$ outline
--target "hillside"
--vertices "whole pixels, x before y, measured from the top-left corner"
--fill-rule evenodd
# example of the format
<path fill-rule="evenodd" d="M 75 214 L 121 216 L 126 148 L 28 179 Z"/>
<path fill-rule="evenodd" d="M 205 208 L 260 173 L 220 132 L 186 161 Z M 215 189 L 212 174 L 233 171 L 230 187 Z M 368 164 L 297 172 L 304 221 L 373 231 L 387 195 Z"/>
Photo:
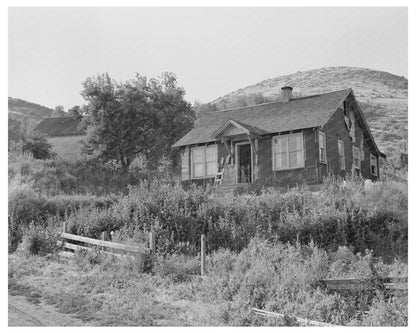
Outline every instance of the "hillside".
<path fill-rule="evenodd" d="M 268 79 L 230 93 L 211 102 L 219 109 L 223 109 L 235 106 L 233 103 L 242 95 L 262 94 L 270 100 L 278 100 L 280 95 L 280 88 L 286 85 L 291 85 L 295 96 L 305 96 L 348 88 L 352 88 L 365 114 L 376 141 L 382 151 L 388 154 L 397 149 L 400 141 L 403 137 L 407 139 L 408 125 L 408 79 L 381 71 L 360 68 L 346 67 L 327 67 Z"/>
<path fill-rule="evenodd" d="M 8 97 L 8 112 L 10 116 L 21 117 L 29 117 L 35 119 L 40 120 L 44 118 L 52 116 L 53 109 L 38 104 L 32 103 L 24 100 Z"/>
<path fill-rule="evenodd" d="M 22 139 L 25 135 L 33 130 L 40 122 L 44 118 L 51 117 L 52 113 L 54 110 L 50 108 L 23 100 L 9 97 L 8 100 L 8 131 L 9 141 L 18 141 Z"/>

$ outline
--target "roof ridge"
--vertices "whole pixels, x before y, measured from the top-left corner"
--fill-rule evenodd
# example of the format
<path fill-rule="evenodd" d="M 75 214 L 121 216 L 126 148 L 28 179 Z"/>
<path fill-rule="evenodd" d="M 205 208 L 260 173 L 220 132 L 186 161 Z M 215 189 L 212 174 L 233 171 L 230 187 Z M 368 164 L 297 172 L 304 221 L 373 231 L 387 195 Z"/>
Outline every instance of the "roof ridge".
<path fill-rule="evenodd" d="M 271 101 L 273 102 L 269 102 L 258 104 L 250 105 L 242 107 L 238 107 L 229 109 L 219 110 L 207 113 L 208 114 L 218 113 L 221 112 L 232 111 L 236 110 L 249 108 L 266 105 L 276 103 L 283 104 L 283 102 L 281 101 Z"/>
<path fill-rule="evenodd" d="M 66 119 L 70 118 L 75 119 L 71 116 L 66 116 L 64 117 L 47 117 L 43 118 L 43 120 L 50 119 Z"/>
<path fill-rule="evenodd" d="M 293 98 L 289 100 L 291 101 L 304 99 L 317 97 L 330 94 L 336 93 L 344 91 L 352 90 L 352 88 L 345 88 L 347 89 L 342 89 L 334 91 L 319 94 L 311 95 L 297 98 Z"/>
<path fill-rule="evenodd" d="M 219 110 L 208 113 L 209 114 L 213 114 L 219 112 L 223 112 L 232 111 L 249 108 L 252 107 L 262 106 L 276 103 L 277 104 L 286 104 L 285 102 L 279 101 L 273 101 L 269 102 L 258 104 L 251 105 L 242 107 L 238 107 L 229 109 Z M 311 95 L 306 96 L 297 98 L 293 98 L 289 100 L 289 102 L 304 99 L 318 97 L 324 95 L 341 92 L 342 91 L 352 90 L 352 88 L 348 88 L 344 89 L 341 89 L 324 93 Z"/>

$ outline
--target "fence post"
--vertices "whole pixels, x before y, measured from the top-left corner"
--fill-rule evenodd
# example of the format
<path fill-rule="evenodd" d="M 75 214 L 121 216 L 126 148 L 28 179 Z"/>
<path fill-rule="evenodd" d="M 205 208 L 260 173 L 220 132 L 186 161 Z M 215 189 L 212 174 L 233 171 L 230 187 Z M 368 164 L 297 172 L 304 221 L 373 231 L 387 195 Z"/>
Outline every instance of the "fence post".
<path fill-rule="evenodd" d="M 205 234 L 202 234 L 201 237 L 201 276 L 204 276 L 206 272 L 206 243 Z"/>
<path fill-rule="evenodd" d="M 104 241 L 105 241 L 106 236 L 106 232 L 104 230 L 101 234 L 101 240 Z M 103 245 L 101 248 L 102 251 L 105 251 L 105 247 Z"/>
<path fill-rule="evenodd" d="M 67 231 L 67 223 L 65 222 L 63 222 L 63 233 L 66 233 Z"/>
<path fill-rule="evenodd" d="M 153 232 L 151 230 L 149 233 L 149 245 L 151 260 L 151 262 L 152 270 L 155 264 L 156 257 L 155 246 L 155 236 Z"/>

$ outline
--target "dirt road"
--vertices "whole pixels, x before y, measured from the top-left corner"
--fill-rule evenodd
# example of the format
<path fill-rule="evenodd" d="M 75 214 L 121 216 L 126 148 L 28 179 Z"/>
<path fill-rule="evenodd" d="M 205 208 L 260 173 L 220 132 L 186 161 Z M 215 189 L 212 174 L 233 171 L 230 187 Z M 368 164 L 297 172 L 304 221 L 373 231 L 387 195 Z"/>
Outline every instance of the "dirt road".
<path fill-rule="evenodd" d="M 8 325 L 11 326 L 93 326 L 93 323 L 86 323 L 69 315 L 59 313 L 55 307 L 47 304 L 42 301 L 38 304 L 34 304 L 28 301 L 26 297 L 17 295 L 16 296 L 8 295 Z"/>

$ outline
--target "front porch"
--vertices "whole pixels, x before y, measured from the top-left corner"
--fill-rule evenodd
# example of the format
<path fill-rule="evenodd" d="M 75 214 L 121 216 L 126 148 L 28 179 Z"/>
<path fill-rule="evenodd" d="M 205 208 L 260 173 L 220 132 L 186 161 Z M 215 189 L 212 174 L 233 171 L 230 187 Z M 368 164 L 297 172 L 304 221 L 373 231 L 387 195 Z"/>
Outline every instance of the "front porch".
<path fill-rule="evenodd" d="M 226 153 L 221 158 L 219 164 L 219 173 L 214 184 L 216 194 L 235 193 L 241 193 L 250 191 L 258 177 L 258 136 L 264 132 L 250 126 L 233 120 L 228 120 L 214 133 L 214 138 L 222 143 L 226 149 Z"/>

